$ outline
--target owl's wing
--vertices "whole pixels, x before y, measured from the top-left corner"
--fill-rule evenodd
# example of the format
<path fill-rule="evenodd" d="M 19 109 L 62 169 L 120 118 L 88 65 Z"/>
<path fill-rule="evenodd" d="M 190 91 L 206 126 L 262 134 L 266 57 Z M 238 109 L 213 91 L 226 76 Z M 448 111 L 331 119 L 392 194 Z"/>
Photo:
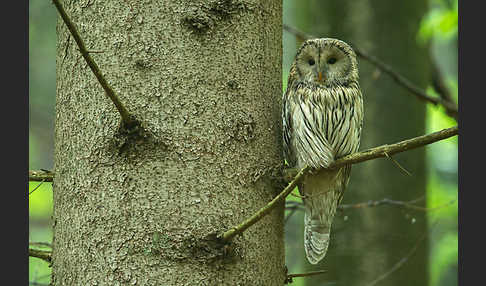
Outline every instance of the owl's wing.
<path fill-rule="evenodd" d="M 287 99 L 290 88 L 287 88 L 287 91 L 283 94 L 283 98 L 282 102 L 283 106 L 282 114 L 282 118 L 283 126 L 282 124 L 283 136 L 283 144 L 284 158 L 287 162 L 289 166 L 294 167 L 296 162 L 295 157 L 291 143 L 291 137 L 293 132 L 292 123 L 291 113 L 289 103 Z"/>
<path fill-rule="evenodd" d="M 315 90 L 306 86 L 305 82 L 297 82 L 290 86 L 284 96 L 284 116 L 287 128 L 285 132 L 288 156 L 295 164 L 299 169 L 308 166 L 313 168 L 328 167 L 334 160 L 334 152 L 325 135 L 326 124 L 325 115 L 319 103 L 315 102 L 312 95 Z"/>

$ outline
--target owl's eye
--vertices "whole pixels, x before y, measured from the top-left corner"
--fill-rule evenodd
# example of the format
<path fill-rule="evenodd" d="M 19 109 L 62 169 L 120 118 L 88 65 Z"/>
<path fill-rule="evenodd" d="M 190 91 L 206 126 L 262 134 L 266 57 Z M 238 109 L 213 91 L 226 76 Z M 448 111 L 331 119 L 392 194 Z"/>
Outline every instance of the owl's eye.
<path fill-rule="evenodd" d="M 332 57 L 333 58 L 329 58 L 327 61 L 328 64 L 334 64 L 336 62 L 336 58 Z"/>
<path fill-rule="evenodd" d="M 309 59 L 308 63 L 310 64 L 308 65 L 312 65 L 311 66 L 315 64 L 315 61 L 313 59 Z"/>

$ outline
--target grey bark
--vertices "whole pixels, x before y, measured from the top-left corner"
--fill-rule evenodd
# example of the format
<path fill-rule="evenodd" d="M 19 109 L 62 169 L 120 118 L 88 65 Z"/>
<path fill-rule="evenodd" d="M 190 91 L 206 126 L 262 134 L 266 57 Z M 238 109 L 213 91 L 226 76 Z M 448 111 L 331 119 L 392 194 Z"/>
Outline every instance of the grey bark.
<path fill-rule="evenodd" d="M 299 9 L 295 10 L 296 20 L 295 26 L 311 34 L 326 37 L 334 37 L 356 45 L 383 60 L 419 86 L 425 87 L 429 76 L 429 62 L 427 50 L 416 46 L 415 42 L 419 21 L 426 9 L 426 2 L 421 0 L 407 1 L 357 1 L 353 0 L 339 1 L 310 1 L 299 1 Z M 350 210 L 338 215 L 334 222 L 330 246 L 326 258 L 315 268 L 304 262 L 304 270 L 327 269 L 327 274 L 306 279 L 306 285 L 326 285 L 331 282 L 341 285 L 366 285 L 388 271 L 413 248 L 416 242 L 427 230 L 426 214 L 394 207 L 378 207 L 369 209 Z M 391 143 L 420 135 L 425 133 L 425 105 L 385 75 L 381 74 L 369 63 L 359 60 L 360 82 L 363 91 L 365 119 L 360 150 Z M 386 159 L 373 160 L 353 166 L 350 183 L 342 203 L 355 203 L 386 198 L 406 201 L 421 197 L 425 192 L 425 149 L 421 148 L 393 156 L 397 161 L 413 174 L 410 178 Z M 384 280 L 383 285 L 428 285 L 428 248 L 426 239 L 420 245 L 412 257 L 398 270 Z M 299 254 L 300 259 L 305 260 L 303 248 Z M 425 205 L 425 199 L 419 203 Z"/>
<path fill-rule="evenodd" d="M 283 231 L 283 205 L 235 239 L 230 247 L 218 247 L 211 235 L 223 231 L 240 222 L 271 200 L 282 187 L 273 178 L 282 162 L 280 135 L 281 73 L 281 1 L 64 1 L 63 5 L 78 29 L 88 48 L 103 52 L 91 54 L 124 105 L 143 123 L 150 136 L 144 140 L 124 144 L 126 138 L 117 133 L 120 117 L 82 58 L 65 25 L 58 19 L 56 120 L 55 131 L 53 277 L 53 285 L 282 285 L 285 277 Z"/>

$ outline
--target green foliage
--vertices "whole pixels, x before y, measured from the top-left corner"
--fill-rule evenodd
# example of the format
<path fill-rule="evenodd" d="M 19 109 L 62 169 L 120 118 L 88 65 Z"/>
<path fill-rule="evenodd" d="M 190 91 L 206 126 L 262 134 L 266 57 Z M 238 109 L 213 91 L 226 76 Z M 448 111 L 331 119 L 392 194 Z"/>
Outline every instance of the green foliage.
<path fill-rule="evenodd" d="M 438 208 L 428 212 L 428 218 L 430 229 L 430 234 L 429 241 L 434 242 L 430 244 L 429 268 L 430 272 L 430 286 L 435 286 L 444 285 L 442 282 L 449 276 L 458 274 L 451 273 L 451 269 L 457 269 L 458 257 L 457 231 L 458 217 L 457 171 L 458 155 L 457 150 L 458 138 L 456 136 L 426 147 L 428 164 L 427 205 L 428 208 Z M 457 125 L 457 122 L 446 115 L 442 108 L 431 105 L 427 105 L 427 133 Z M 448 285 L 457 285 L 455 281 L 450 280 Z M 431 86 L 428 90 L 428 93 L 434 96 Z M 450 84 L 457 88 L 457 82 Z"/>
<path fill-rule="evenodd" d="M 52 183 L 48 182 L 40 183 L 42 182 L 29 182 L 29 193 L 39 186 L 29 197 L 29 218 L 38 220 L 43 219 L 49 219 L 52 214 L 53 203 L 52 200 Z"/>
<path fill-rule="evenodd" d="M 450 5 L 444 1 L 433 1 L 435 5 L 425 16 L 420 23 L 420 28 L 417 35 L 417 40 L 420 44 L 424 44 L 434 37 L 440 40 L 448 40 L 457 36 L 458 30 L 458 2 L 456 0 Z"/>
<path fill-rule="evenodd" d="M 431 260 L 435 262 L 430 266 L 431 274 L 431 278 L 430 285 L 444 285 L 440 283 L 443 281 L 442 277 L 446 276 L 446 271 L 452 268 L 457 270 L 458 244 L 458 237 L 457 233 L 448 233 L 435 242 L 436 246 L 433 250 L 431 254 Z"/>
<path fill-rule="evenodd" d="M 37 242 L 50 243 L 52 240 L 52 230 L 50 224 L 48 223 L 52 214 L 53 205 L 52 202 L 52 183 L 44 182 L 39 186 L 40 182 L 29 182 L 29 193 L 33 190 L 32 194 L 28 195 L 29 203 L 29 242 Z M 50 277 L 51 269 L 47 262 L 37 258 L 29 257 L 29 281 L 34 282 L 48 284 L 50 281 Z M 46 249 L 36 246 L 35 249 Z"/>
<path fill-rule="evenodd" d="M 428 219 L 430 227 L 429 233 L 430 249 L 429 263 L 430 279 L 429 286 L 448 285 L 457 285 L 457 279 L 450 277 L 457 277 L 458 253 L 458 205 L 457 201 L 458 193 L 457 183 L 458 147 L 458 137 L 454 137 L 426 147 L 428 167 L 427 202 L 427 208 L 439 208 L 428 212 Z M 422 20 L 417 35 L 417 43 L 425 44 L 432 40 L 441 43 L 441 49 L 454 49 L 455 45 L 451 41 L 457 39 L 458 29 L 458 0 L 430 0 L 431 8 Z M 427 133 L 457 125 L 456 121 L 445 114 L 444 108 L 431 105 L 427 105 Z M 458 96 L 457 72 L 452 65 L 453 61 L 449 62 L 442 57 L 448 54 L 441 54 L 436 48 L 435 52 L 441 60 L 442 73 L 447 75 L 445 81 L 453 99 L 457 101 Z M 426 92 L 432 96 L 438 97 L 433 88 L 429 86 Z M 448 75 L 447 70 L 455 71 Z"/>

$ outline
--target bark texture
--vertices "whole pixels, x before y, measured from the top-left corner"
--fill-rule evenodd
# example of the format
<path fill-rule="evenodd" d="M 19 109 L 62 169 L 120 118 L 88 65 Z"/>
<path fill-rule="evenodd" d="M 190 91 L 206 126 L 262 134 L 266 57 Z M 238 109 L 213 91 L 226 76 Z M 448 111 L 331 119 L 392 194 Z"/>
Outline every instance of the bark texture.
<path fill-rule="evenodd" d="M 128 140 L 117 132 L 121 117 L 83 60 L 64 23 L 58 22 L 55 146 L 53 273 L 53 285 L 282 285 L 285 278 L 283 228 L 283 205 L 234 240 L 232 246 L 219 248 L 212 236 L 242 221 L 271 200 L 282 187 L 272 179 L 282 162 L 280 134 L 281 74 L 281 1 L 208 0 L 204 1 L 148 1 L 64 1 L 63 5 L 90 50 L 102 51 L 91 54 L 108 81 L 125 105 L 143 124 L 149 136 L 139 141 Z"/>
<path fill-rule="evenodd" d="M 337 38 L 356 45 L 385 62 L 416 84 L 424 88 L 428 79 L 429 60 L 427 50 L 417 47 L 415 40 L 420 18 L 426 10 L 426 2 L 420 0 L 406 1 L 354 1 L 309 1 L 299 1 L 300 9 L 296 9 L 296 19 L 295 26 L 313 35 Z M 367 285 L 386 272 L 407 255 L 427 229 L 426 213 L 391 207 L 372 208 L 346 211 L 336 215 L 333 225 L 333 233 L 326 258 L 315 268 L 305 262 L 305 270 L 328 269 L 328 274 L 306 278 L 306 285 L 326 285 L 332 283 L 343 285 Z M 359 60 L 360 83 L 363 93 L 365 119 L 360 150 L 391 143 L 425 134 L 425 106 L 423 102 L 412 96 L 390 78 L 365 61 Z M 425 194 L 425 148 L 421 148 L 392 156 L 413 175 L 409 178 L 388 159 L 373 160 L 353 166 L 350 182 L 342 203 L 346 204 L 386 198 L 405 201 L 416 199 Z M 421 242 L 415 253 L 399 270 L 388 276 L 380 285 L 426 285 L 428 281 L 427 258 L 427 240 Z M 301 260 L 305 260 L 302 248 Z M 424 200 L 419 203 L 426 205 Z"/>

